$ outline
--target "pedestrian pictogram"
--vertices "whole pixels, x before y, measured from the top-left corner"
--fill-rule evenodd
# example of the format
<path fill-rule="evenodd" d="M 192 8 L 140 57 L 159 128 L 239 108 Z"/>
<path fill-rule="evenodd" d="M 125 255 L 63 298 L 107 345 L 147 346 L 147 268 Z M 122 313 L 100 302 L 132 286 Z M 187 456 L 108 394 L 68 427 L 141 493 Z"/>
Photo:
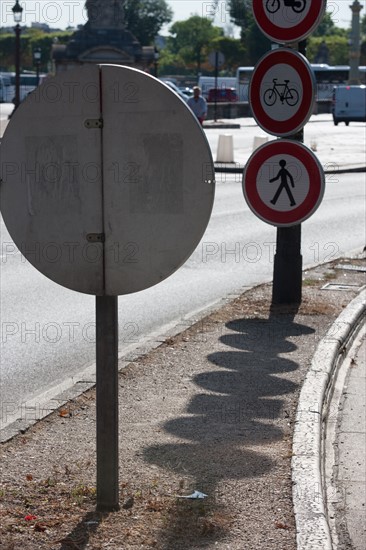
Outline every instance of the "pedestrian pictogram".
<path fill-rule="evenodd" d="M 295 187 L 293 178 L 289 171 L 285 168 L 287 163 L 285 159 L 281 159 L 279 163 L 280 167 L 281 167 L 276 177 L 270 179 L 269 182 L 272 183 L 280 179 L 281 183 L 274 197 L 270 202 L 275 206 L 283 190 L 285 190 L 288 196 L 290 202 L 290 206 L 295 206 L 296 203 L 289 187 L 288 180 L 293 188 Z"/>
<path fill-rule="evenodd" d="M 304 39 L 312 33 L 318 25 L 325 12 L 326 0 L 256 0 L 253 4 L 253 13 L 258 25 L 261 29 L 263 33 L 273 41 L 280 43 L 291 43 L 300 41 Z"/>
<path fill-rule="evenodd" d="M 253 115 L 257 122 L 266 132 L 280 137 L 295 134 L 305 124 L 312 114 L 315 97 L 316 82 L 310 65 L 304 56 L 297 52 L 288 48 L 280 48 L 264 55 L 255 67 L 249 89 L 249 100 Z"/>
<path fill-rule="evenodd" d="M 261 220 L 276 226 L 288 226 L 297 225 L 312 215 L 318 207 L 323 197 L 325 184 L 323 170 L 317 158 L 309 149 L 299 142 L 284 139 L 267 143 L 256 150 L 249 159 L 243 175 L 243 192 L 249 207 Z"/>

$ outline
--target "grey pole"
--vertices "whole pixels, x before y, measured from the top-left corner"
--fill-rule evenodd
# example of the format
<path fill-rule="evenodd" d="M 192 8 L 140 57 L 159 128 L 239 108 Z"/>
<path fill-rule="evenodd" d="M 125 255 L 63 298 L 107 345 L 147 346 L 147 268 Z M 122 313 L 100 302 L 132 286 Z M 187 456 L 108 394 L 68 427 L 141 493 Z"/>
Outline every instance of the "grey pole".
<path fill-rule="evenodd" d="M 119 509 L 118 452 L 118 306 L 118 296 L 96 296 L 96 379 L 97 429 L 96 439 L 97 457 L 97 511 L 114 511 Z"/>
<path fill-rule="evenodd" d="M 15 90 L 14 107 L 14 111 L 19 107 L 20 101 L 20 38 L 21 28 L 18 23 L 15 27 Z"/>
<path fill-rule="evenodd" d="M 277 236 L 276 253 L 274 259 L 274 270 L 272 296 L 272 304 L 300 304 L 302 297 L 302 266 L 301 243 L 301 224 L 290 227 L 277 228 Z"/>
<path fill-rule="evenodd" d="M 301 224 L 290 227 L 277 227 L 276 252 L 274 259 L 274 265 L 272 295 L 272 304 L 301 304 L 302 298 L 302 266 L 301 243 Z M 303 143 L 304 139 L 304 132 L 302 128 L 298 133 L 288 138 Z M 306 39 L 298 44 L 298 51 L 306 56 Z"/>
<path fill-rule="evenodd" d="M 214 87 L 215 85 L 214 105 L 214 120 L 216 123 L 217 119 L 217 103 L 218 83 L 218 65 L 219 61 L 218 59 L 219 55 L 219 51 L 215 51 L 215 78 L 214 83 L 215 81 Z"/>

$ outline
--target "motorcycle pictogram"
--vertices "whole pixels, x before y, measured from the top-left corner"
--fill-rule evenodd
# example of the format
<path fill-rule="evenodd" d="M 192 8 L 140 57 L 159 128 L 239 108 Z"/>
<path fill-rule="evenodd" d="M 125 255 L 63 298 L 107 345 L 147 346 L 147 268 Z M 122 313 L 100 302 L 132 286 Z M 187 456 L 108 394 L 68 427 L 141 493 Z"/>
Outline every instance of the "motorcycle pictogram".
<path fill-rule="evenodd" d="M 276 102 L 278 98 L 283 105 L 285 101 L 289 106 L 294 106 L 298 103 L 299 99 L 299 94 L 295 88 L 289 88 L 288 84 L 290 80 L 284 80 L 284 83 L 277 83 L 277 78 L 273 78 L 273 88 L 265 90 L 263 97 L 264 103 L 268 106 L 273 106 Z"/>
<path fill-rule="evenodd" d="M 291 7 L 295 13 L 299 13 L 303 12 L 306 6 L 306 0 L 283 0 L 285 7 Z M 281 4 L 280 0 L 267 0 L 266 5 L 266 9 L 269 13 L 273 14 L 277 12 L 280 8 Z"/>

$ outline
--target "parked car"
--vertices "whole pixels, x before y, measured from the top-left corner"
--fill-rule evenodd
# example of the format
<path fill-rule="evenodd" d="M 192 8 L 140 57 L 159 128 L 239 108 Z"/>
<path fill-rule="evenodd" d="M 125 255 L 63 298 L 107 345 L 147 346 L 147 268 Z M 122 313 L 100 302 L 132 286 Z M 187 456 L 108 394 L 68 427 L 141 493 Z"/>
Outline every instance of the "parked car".
<path fill-rule="evenodd" d="M 193 89 L 189 87 L 179 87 L 179 90 L 188 97 L 191 97 L 193 94 Z"/>
<path fill-rule="evenodd" d="M 235 88 L 211 88 L 208 93 L 208 97 L 207 102 L 214 102 L 215 100 L 218 102 L 234 102 L 238 101 L 238 97 Z"/>
<path fill-rule="evenodd" d="M 160 80 L 165 84 L 171 88 L 174 92 L 176 92 L 179 97 L 186 102 L 188 101 L 189 97 L 180 90 L 176 84 L 169 80 L 168 80 L 161 78 Z"/>
<path fill-rule="evenodd" d="M 333 96 L 332 111 L 334 123 L 336 126 L 340 122 L 344 122 L 348 126 L 350 121 L 366 122 L 366 85 L 340 85 L 333 88 Z"/>

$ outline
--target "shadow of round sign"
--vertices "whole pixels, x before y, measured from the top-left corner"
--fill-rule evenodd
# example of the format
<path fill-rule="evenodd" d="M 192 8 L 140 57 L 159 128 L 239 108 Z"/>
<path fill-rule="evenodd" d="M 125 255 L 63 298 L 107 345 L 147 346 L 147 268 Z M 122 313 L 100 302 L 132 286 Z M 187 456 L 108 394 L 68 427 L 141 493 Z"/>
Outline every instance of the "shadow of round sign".
<path fill-rule="evenodd" d="M 46 80 L 17 110 L 8 126 L 2 142 L 2 159 L 1 208 L 5 223 L 16 245 L 33 266 L 55 282 L 76 291 L 98 295 L 121 295 L 139 291 L 159 283 L 179 268 L 193 252 L 203 235 L 209 220 L 214 200 L 214 169 L 210 148 L 200 125 L 185 103 L 163 83 L 141 71 L 121 66 L 93 65 L 79 68 Z"/>

